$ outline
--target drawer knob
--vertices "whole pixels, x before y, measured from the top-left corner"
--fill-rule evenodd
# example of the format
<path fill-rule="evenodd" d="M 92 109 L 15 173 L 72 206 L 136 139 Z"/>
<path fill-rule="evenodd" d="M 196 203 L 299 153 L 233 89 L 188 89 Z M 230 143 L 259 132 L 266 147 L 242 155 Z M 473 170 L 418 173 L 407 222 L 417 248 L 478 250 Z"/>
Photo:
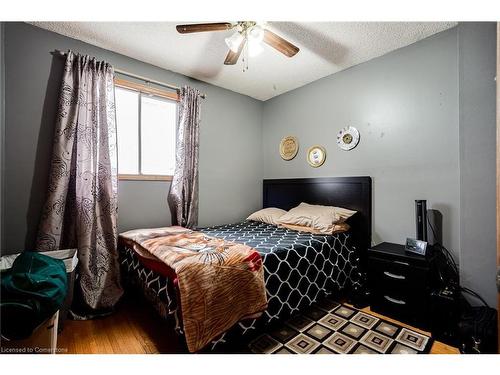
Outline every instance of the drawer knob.
<path fill-rule="evenodd" d="M 384 271 L 384 275 L 386 275 L 388 277 L 395 279 L 401 280 L 405 280 L 406 278 L 405 276 L 401 275 L 394 274 L 390 272 L 386 271 Z"/>
<path fill-rule="evenodd" d="M 395 299 L 386 295 L 384 295 L 384 298 L 390 302 L 401 305 L 406 305 L 406 302 L 402 300 Z"/>

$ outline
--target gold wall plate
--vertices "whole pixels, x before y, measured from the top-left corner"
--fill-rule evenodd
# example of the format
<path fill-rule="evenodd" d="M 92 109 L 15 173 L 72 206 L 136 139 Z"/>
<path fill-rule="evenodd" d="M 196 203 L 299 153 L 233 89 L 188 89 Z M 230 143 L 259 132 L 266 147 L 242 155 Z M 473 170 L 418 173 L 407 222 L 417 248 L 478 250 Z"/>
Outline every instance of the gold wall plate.
<path fill-rule="evenodd" d="M 281 158 L 288 161 L 288 160 L 292 160 L 297 155 L 299 147 L 298 141 L 296 137 L 292 136 L 287 136 L 282 139 L 280 143 L 279 149 Z"/>
<path fill-rule="evenodd" d="M 326 151 L 324 147 L 317 145 L 316 145 L 309 148 L 307 154 L 307 161 L 311 167 L 317 168 L 323 165 L 326 159 Z"/>

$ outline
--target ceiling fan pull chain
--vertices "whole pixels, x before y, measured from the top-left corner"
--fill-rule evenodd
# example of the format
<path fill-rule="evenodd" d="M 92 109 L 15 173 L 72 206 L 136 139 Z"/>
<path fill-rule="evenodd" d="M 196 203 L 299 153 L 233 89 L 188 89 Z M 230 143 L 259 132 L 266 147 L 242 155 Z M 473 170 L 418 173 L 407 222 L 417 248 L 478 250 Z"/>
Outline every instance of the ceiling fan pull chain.
<path fill-rule="evenodd" d="M 245 40 L 246 42 L 244 48 L 245 48 L 244 55 L 244 72 L 248 71 L 249 67 L 249 48 L 248 29 L 248 25 L 245 30 Z"/>
<path fill-rule="evenodd" d="M 247 38 L 246 31 L 244 31 L 244 40 L 243 42 L 245 43 L 243 47 L 242 55 L 242 64 L 243 66 L 242 71 L 245 72 L 246 70 L 247 61 L 246 63 L 247 56 L 247 52 L 246 54 L 247 48 L 247 43 L 246 36 Z"/>
<path fill-rule="evenodd" d="M 244 72 L 248 71 L 248 42 L 245 46 L 245 51 L 244 62 L 243 60 L 244 64 Z"/>

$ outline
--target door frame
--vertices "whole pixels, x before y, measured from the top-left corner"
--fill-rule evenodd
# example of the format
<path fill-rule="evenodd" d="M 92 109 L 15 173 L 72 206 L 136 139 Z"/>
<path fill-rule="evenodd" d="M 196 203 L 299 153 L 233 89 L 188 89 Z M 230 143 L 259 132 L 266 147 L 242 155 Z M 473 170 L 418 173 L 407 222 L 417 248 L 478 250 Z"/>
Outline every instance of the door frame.
<path fill-rule="evenodd" d="M 496 231 L 497 259 L 497 272 L 500 268 L 500 22 L 497 22 L 497 40 L 496 83 L 496 130 L 497 134 L 496 141 L 496 217 Z M 498 334 L 498 345 L 497 350 L 500 354 L 500 289 L 497 289 L 498 306 L 497 307 L 498 314 L 497 315 L 498 320 L 497 324 Z M 500 287 L 499 280 L 497 279 L 497 287 Z M 500 276 L 497 274 L 497 278 Z"/>

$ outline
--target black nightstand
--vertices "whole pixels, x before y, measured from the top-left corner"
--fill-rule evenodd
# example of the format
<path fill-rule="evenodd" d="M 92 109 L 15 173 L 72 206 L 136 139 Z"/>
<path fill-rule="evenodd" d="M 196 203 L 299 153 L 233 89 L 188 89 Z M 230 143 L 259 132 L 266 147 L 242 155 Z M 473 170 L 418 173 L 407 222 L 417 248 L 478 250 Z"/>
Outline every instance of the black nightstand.
<path fill-rule="evenodd" d="M 404 245 L 385 242 L 368 249 L 368 286 L 371 292 L 370 301 L 372 310 L 417 327 L 428 329 L 430 325 L 430 294 L 437 284 L 437 276 L 435 266 L 435 257 L 431 255 L 426 257 L 406 252 Z"/>

